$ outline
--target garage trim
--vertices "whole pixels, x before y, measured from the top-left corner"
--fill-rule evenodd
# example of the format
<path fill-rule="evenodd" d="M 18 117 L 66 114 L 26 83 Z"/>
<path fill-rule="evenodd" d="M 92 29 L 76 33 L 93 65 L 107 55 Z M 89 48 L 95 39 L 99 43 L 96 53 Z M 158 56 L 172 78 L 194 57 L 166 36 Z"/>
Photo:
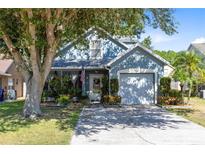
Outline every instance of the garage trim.
<path fill-rule="evenodd" d="M 131 69 L 127 69 L 119 70 L 117 73 L 119 86 L 120 88 L 120 74 L 126 73 L 130 74 L 129 73 L 146 74 L 154 74 L 154 80 L 153 78 L 154 82 L 154 104 L 157 104 L 157 92 L 158 88 L 157 83 L 157 73 L 152 70 L 148 69 L 136 68 L 129 68 Z M 118 93 L 119 95 L 119 92 Z"/>

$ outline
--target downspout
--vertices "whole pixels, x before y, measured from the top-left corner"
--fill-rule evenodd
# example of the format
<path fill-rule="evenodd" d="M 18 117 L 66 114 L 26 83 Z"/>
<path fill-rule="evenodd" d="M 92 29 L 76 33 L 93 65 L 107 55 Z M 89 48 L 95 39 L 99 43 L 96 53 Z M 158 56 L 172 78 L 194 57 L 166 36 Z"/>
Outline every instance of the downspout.
<path fill-rule="evenodd" d="M 109 74 L 108 80 L 109 84 L 109 96 L 110 94 L 110 68 L 107 66 L 103 67 L 107 70 L 108 70 Z"/>

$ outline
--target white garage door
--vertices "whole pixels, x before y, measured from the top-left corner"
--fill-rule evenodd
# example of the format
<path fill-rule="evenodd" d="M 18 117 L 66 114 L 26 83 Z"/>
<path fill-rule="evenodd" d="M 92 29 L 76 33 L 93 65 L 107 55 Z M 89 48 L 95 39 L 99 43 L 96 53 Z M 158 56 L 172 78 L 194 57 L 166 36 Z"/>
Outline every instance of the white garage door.
<path fill-rule="evenodd" d="M 154 103 L 154 74 L 144 73 L 121 73 L 120 76 L 120 86 L 119 93 L 122 98 L 122 104 L 149 104 Z"/>

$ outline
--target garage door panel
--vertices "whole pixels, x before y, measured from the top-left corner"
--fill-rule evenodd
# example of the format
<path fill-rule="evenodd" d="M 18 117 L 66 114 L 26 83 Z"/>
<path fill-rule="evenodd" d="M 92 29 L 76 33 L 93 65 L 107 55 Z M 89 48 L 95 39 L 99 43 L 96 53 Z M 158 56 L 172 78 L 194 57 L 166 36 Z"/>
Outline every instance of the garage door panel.
<path fill-rule="evenodd" d="M 122 98 L 122 103 L 125 104 L 149 104 L 154 103 L 154 78 L 153 74 L 148 74 L 126 73 L 122 73 L 124 74 L 120 74 L 120 88 L 119 93 Z"/>

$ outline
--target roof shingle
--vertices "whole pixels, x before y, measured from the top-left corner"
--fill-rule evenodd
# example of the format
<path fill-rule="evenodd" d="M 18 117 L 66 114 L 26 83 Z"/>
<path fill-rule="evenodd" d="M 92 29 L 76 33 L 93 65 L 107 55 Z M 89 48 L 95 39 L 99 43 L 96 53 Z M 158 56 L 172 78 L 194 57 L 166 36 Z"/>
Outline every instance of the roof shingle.
<path fill-rule="evenodd" d="M 3 59 L 5 60 L 0 60 L 0 72 L 3 73 L 7 73 L 7 71 L 12 64 L 13 62 L 13 60 L 9 59 Z"/>

